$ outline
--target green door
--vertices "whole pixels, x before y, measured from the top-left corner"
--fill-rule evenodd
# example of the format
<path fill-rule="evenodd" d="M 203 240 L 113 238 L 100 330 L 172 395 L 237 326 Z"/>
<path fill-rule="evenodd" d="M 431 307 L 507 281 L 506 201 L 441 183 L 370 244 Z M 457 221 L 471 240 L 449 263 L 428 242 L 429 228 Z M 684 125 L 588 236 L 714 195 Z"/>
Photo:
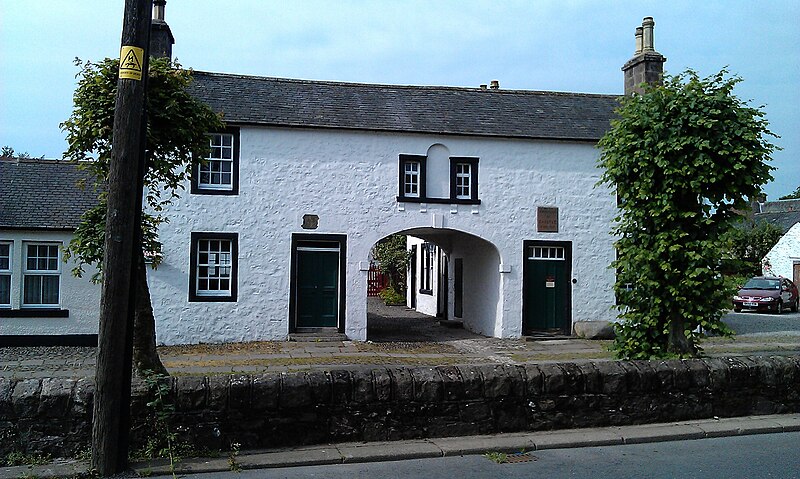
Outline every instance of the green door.
<path fill-rule="evenodd" d="M 524 305 L 525 309 L 524 326 L 524 331 L 537 330 L 560 330 L 565 333 L 569 333 L 569 320 L 568 315 L 570 287 L 564 248 L 560 247 L 536 247 L 530 249 L 531 253 L 526 260 L 524 279 Z"/>
<path fill-rule="evenodd" d="M 339 305 L 339 249 L 311 248 L 297 248 L 297 327 L 338 327 Z"/>

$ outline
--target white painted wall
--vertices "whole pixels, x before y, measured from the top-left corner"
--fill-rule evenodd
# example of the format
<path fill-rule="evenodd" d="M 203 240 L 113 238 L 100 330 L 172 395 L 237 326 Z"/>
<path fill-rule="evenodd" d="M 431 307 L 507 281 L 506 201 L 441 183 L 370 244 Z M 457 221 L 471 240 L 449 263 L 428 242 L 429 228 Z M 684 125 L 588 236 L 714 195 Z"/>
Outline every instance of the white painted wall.
<path fill-rule="evenodd" d="M 800 261 L 800 223 L 796 223 L 787 232 L 775 245 L 769 252 L 762 261 L 762 269 L 764 275 L 777 276 L 782 276 L 786 278 L 793 279 L 793 265 Z"/>
<path fill-rule="evenodd" d="M 76 278 L 70 273 L 75 264 L 72 260 L 67 263 L 60 262 L 60 309 L 69 309 L 69 317 L 65 318 L 42 317 L 8 318 L 0 318 L 0 335 L 71 335 L 98 334 L 99 321 L 100 287 L 88 281 L 96 271 L 91 267 L 85 267 L 86 273 L 83 278 Z M 20 309 L 22 301 L 22 286 L 24 254 L 23 249 L 25 244 L 30 242 L 56 244 L 61 247 L 67 245 L 72 236 L 71 232 L 53 231 L 2 230 L 0 234 L 0 241 L 13 243 L 11 252 L 12 262 L 11 309 Z"/>
<path fill-rule="evenodd" d="M 424 255 L 422 246 L 425 242 L 425 240 L 411 236 L 407 236 L 407 246 L 410 250 L 413 245 L 417 245 L 416 268 L 416 280 L 414 285 L 408 284 L 409 288 L 413 288 L 416 293 L 416 305 L 415 310 L 423 314 L 431 316 L 436 316 L 438 303 L 439 275 L 439 256 L 438 251 L 432 255 L 431 294 L 421 293 L 422 278 L 424 269 Z M 407 291 L 407 303 L 410 307 L 410 297 L 411 291 Z"/>
<path fill-rule="evenodd" d="M 347 235 L 346 334 L 353 339 L 366 339 L 366 272 L 358 269 L 359 262 L 368 261 L 370 248 L 380 239 L 395 232 L 434 225 L 433 215 L 439 215 L 442 228 L 470 233 L 494 245 L 500 261 L 512 269 L 509 273 L 489 275 L 489 264 L 475 266 L 494 279 L 492 284 L 475 284 L 473 289 L 497 294 L 497 301 L 482 302 L 500 313 L 490 319 L 491 310 L 471 312 L 473 329 L 503 337 L 516 337 L 521 332 L 523 241 L 540 239 L 573 241 L 573 273 L 578 282 L 573 288 L 573 320 L 612 320 L 614 272 L 607 267 L 613 259 L 612 239 L 608 233 L 614 213 L 614 196 L 607 188 L 594 188 L 600 173 L 595 167 L 598 154 L 593 144 L 433 135 L 254 127 L 241 127 L 240 192 L 238 196 L 184 194 L 168 212 L 171 221 L 160 229 L 166 259 L 150 279 L 160 344 L 285 339 L 288 334 L 291 233 L 334 233 Z M 398 203 L 398 154 L 433 154 L 441 144 L 451 155 L 479 157 L 479 206 L 463 205 Z M 239 293 L 237 303 L 188 303 L 190 236 L 193 231 L 239 233 Z M 560 233 L 536 233 L 536 206 L 557 206 L 560 210 Z M 321 220 L 318 230 L 301 230 L 302 215 L 317 214 Z"/>

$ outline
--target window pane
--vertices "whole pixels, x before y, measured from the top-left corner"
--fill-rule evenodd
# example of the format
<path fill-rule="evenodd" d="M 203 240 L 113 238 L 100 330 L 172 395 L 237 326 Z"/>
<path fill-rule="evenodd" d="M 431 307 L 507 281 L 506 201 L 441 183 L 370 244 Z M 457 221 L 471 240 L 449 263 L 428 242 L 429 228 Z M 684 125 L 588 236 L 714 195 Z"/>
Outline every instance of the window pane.
<path fill-rule="evenodd" d="M 10 268 L 10 260 L 8 257 L 4 257 L 0 256 L 0 270 L 9 270 Z"/>
<path fill-rule="evenodd" d="M 221 158 L 227 160 L 233 159 L 232 158 L 232 149 L 228 148 L 223 148 Z"/>
<path fill-rule="evenodd" d="M 11 278 L 10 275 L 0 275 L 0 305 L 10 305 L 10 282 Z"/>
<path fill-rule="evenodd" d="M 221 167 L 221 171 L 225 173 L 230 173 L 231 171 L 232 166 L 232 162 L 231 162 L 225 161 L 227 162 L 222 162 Z"/>
<path fill-rule="evenodd" d="M 8 244 L 0 244 L 0 256 L 4 256 L 8 257 L 10 254 L 10 245 Z"/>
<path fill-rule="evenodd" d="M 23 304 L 41 304 L 41 275 L 28 275 L 24 277 L 23 294 Z"/>
<path fill-rule="evenodd" d="M 50 304 L 55 305 L 59 303 L 58 297 L 59 295 L 59 276 L 52 275 L 42 276 L 42 304 Z"/>
<path fill-rule="evenodd" d="M 224 146 L 228 146 L 228 147 L 232 146 L 232 142 L 233 136 L 229 134 L 225 134 L 227 135 L 221 135 L 222 143 L 220 143 Z"/>

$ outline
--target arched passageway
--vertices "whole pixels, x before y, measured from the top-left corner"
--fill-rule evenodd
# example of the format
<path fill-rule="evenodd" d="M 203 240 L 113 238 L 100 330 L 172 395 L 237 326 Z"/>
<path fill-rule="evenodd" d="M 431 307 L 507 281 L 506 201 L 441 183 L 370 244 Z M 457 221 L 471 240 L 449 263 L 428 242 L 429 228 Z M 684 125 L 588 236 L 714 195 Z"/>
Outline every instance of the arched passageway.
<path fill-rule="evenodd" d="M 407 237 L 406 250 L 409 256 L 403 288 L 404 302 L 395 306 L 386 306 L 377 298 L 367 297 L 367 339 L 375 341 L 437 341 L 472 337 L 475 333 L 486 336 L 497 336 L 500 330 L 502 317 L 502 299 L 500 273 L 500 256 L 496 247 L 491 243 L 479 237 L 462 231 L 439 228 L 414 228 L 396 232 Z"/>

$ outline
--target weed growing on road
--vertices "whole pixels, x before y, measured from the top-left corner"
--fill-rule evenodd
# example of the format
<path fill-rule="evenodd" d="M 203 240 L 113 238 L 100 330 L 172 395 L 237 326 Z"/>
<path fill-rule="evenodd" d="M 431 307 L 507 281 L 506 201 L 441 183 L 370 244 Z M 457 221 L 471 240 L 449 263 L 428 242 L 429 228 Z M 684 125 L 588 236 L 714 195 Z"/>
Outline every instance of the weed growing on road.
<path fill-rule="evenodd" d="M 49 463 L 51 459 L 50 455 L 34 454 L 29 454 L 17 451 L 15 451 L 7 454 L 2 461 L 2 465 L 7 466 L 36 465 L 41 465 Z"/>
<path fill-rule="evenodd" d="M 237 458 L 240 452 L 241 444 L 237 442 L 231 444 L 229 453 L 228 458 L 229 469 L 234 472 L 241 472 L 242 469 L 240 464 L 238 463 Z"/>
<path fill-rule="evenodd" d="M 495 451 L 493 452 L 488 452 L 483 455 L 486 458 L 498 464 L 502 464 L 508 462 L 508 455 L 505 453 Z"/>
<path fill-rule="evenodd" d="M 169 398 L 170 388 L 169 375 L 159 374 L 152 371 L 144 371 L 142 375 L 144 383 L 147 387 L 150 400 L 146 404 L 150 411 L 149 418 L 152 435 L 148 438 L 141 455 L 151 458 L 160 457 L 168 457 L 170 464 L 170 471 L 175 478 L 175 466 L 180 460 L 176 445 L 177 435 L 171 427 L 171 417 L 175 410 L 175 406 Z"/>

